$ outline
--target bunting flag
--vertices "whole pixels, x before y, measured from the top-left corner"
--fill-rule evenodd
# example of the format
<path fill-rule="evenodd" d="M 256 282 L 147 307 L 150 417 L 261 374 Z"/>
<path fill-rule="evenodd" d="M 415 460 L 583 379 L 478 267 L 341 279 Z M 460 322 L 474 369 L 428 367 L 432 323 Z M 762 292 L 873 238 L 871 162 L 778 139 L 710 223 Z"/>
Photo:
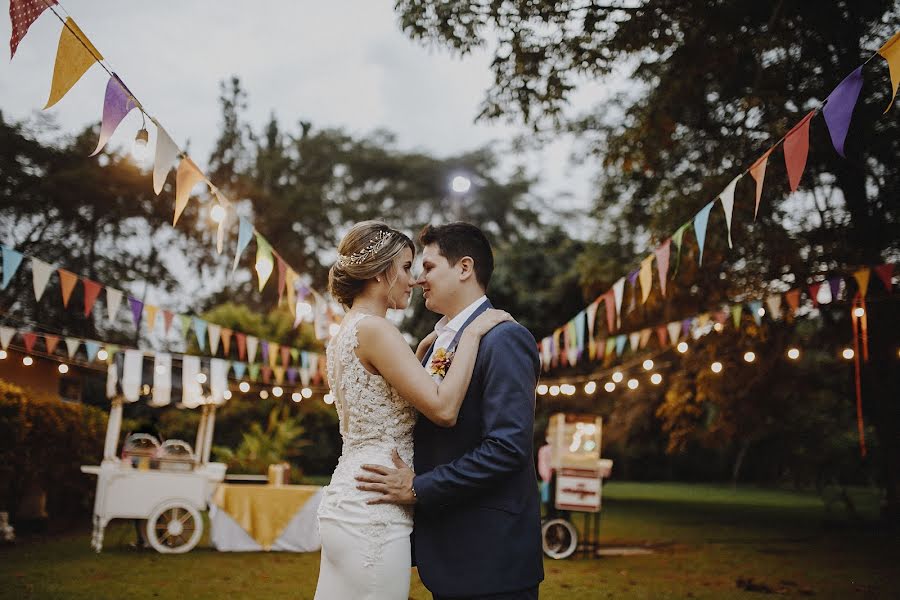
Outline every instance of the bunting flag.
<path fill-rule="evenodd" d="M 66 337 L 65 342 L 69 359 L 73 358 L 79 347 L 81 343 L 80 339 L 75 338 Z"/>
<path fill-rule="evenodd" d="M 646 303 L 651 291 L 652 283 L 652 266 L 654 255 L 652 254 L 644 258 L 641 263 L 640 272 L 641 298 L 641 303 Z"/>
<path fill-rule="evenodd" d="M 278 358 L 279 354 L 279 344 L 272 342 L 268 342 L 267 361 L 270 367 L 274 368 Z"/>
<path fill-rule="evenodd" d="M 122 301 L 123 297 L 123 292 L 117 289 L 106 287 L 106 303 L 108 316 L 108 320 L 113 323 Z"/>
<path fill-rule="evenodd" d="M 262 380 L 264 384 L 269 385 L 271 382 L 272 372 L 272 368 L 267 365 L 263 365 L 260 369 L 262 376 Z"/>
<path fill-rule="evenodd" d="M 782 299 L 780 295 L 774 294 L 776 295 L 771 295 L 766 298 L 766 303 L 767 309 L 773 320 L 779 320 L 781 316 L 781 305 Z"/>
<path fill-rule="evenodd" d="M 784 155 L 791 193 L 796 191 L 805 168 L 807 160 L 809 147 L 809 131 L 810 121 L 817 111 L 812 110 L 786 134 L 783 144 Z"/>
<path fill-rule="evenodd" d="M 845 157 L 844 145 L 852 116 L 863 83 L 862 66 L 860 66 L 844 79 L 829 95 L 826 99 L 823 111 L 824 117 L 834 148 L 840 156 Z"/>
<path fill-rule="evenodd" d="M 820 283 L 816 292 L 815 301 L 819 304 L 829 304 L 834 300 L 830 285 L 825 285 L 822 283 Z"/>
<path fill-rule="evenodd" d="M 619 335 L 614 338 L 615 351 L 617 356 L 621 356 L 623 354 L 627 340 L 627 337 L 624 335 Z"/>
<path fill-rule="evenodd" d="M 239 359 L 243 361 L 246 356 L 246 335 L 236 331 L 235 335 L 238 351 L 238 355 Z"/>
<path fill-rule="evenodd" d="M 84 314 L 87 318 L 90 314 L 102 288 L 101 284 L 85 278 L 82 280 L 84 291 Z"/>
<path fill-rule="evenodd" d="M 56 104 L 74 85 L 94 63 L 104 59 L 101 55 L 73 20 L 69 16 L 65 21 L 60 36 L 49 97 L 44 109 L 45 110 Z"/>
<path fill-rule="evenodd" d="M 272 368 L 274 374 L 275 380 L 276 385 L 281 385 L 284 383 L 285 369 L 286 368 L 277 366 Z"/>
<path fill-rule="evenodd" d="M 613 296 L 615 301 L 616 321 L 617 327 L 621 325 L 621 310 L 624 291 L 625 278 L 621 278 L 612 286 Z"/>
<path fill-rule="evenodd" d="M 260 342 L 261 348 L 261 363 L 269 363 L 269 342 L 264 340 Z"/>
<path fill-rule="evenodd" d="M 273 266 L 273 260 L 272 247 L 263 236 L 258 233 L 256 235 L 257 248 L 256 261 L 256 270 L 259 281 L 259 290 L 261 293 L 271 274 Z"/>
<path fill-rule="evenodd" d="M 599 297 L 587 307 L 586 312 L 588 339 L 588 351 L 590 360 L 595 360 L 597 348 L 594 336 L 594 328 L 597 310 L 598 310 L 601 299 Z"/>
<path fill-rule="evenodd" d="M 155 406 L 164 406 L 170 404 L 171 400 L 172 376 L 172 358 L 170 354 L 166 353 L 156 353 L 154 359 L 154 376 L 153 381 L 152 404 Z"/>
<path fill-rule="evenodd" d="M 290 354 L 295 364 L 299 364 L 299 356 L 300 352 L 299 349 L 295 348 L 291 348 L 290 350 Z"/>
<path fill-rule="evenodd" d="M 243 362 L 236 361 L 231 363 L 232 368 L 237 379 L 242 379 L 246 373 L 246 369 L 247 365 Z"/>
<path fill-rule="evenodd" d="M 867 292 L 868 285 L 870 277 L 870 269 L 866 267 L 856 271 L 853 275 L 857 282 L 861 298 L 865 299 Z"/>
<path fill-rule="evenodd" d="M 637 286 L 637 282 L 640 272 L 640 268 L 629 273 L 626 279 L 629 284 L 630 284 L 631 292 L 629 304 L 625 314 L 630 314 L 636 307 Z"/>
<path fill-rule="evenodd" d="M 818 298 L 820 290 L 822 286 L 822 282 L 819 282 L 808 285 L 809 295 L 814 307 L 817 307 L 819 303 Z"/>
<path fill-rule="evenodd" d="M 168 336 L 173 321 L 174 315 L 172 312 L 167 310 L 163 310 L 164 334 L 166 336 Z"/>
<path fill-rule="evenodd" d="M 13 58 L 19 44 L 28 31 L 30 27 L 39 16 L 51 5 L 56 5 L 58 0 L 10 0 L 9 14 L 12 27 L 10 42 L 10 59 Z"/>
<path fill-rule="evenodd" d="M 216 245 L 217 254 L 222 254 L 224 247 L 224 239 L 227 228 L 229 212 L 225 210 L 223 215 L 217 226 Z M 212 188 L 213 193 L 218 203 L 223 209 L 227 206 L 227 202 L 217 188 Z"/>
<path fill-rule="evenodd" d="M 878 54 L 882 56 L 888 63 L 892 89 L 891 99 L 884 112 L 886 114 L 891 107 L 896 97 L 897 91 L 900 84 L 900 31 L 898 31 L 878 50 Z"/>
<path fill-rule="evenodd" d="M 1 288 L 5 290 L 21 264 L 23 259 L 23 255 L 15 250 L 4 245 L 2 248 L 2 262 L 3 268 Z"/>
<path fill-rule="evenodd" d="M 44 334 L 44 338 L 46 347 L 47 354 L 53 355 L 56 349 L 61 338 L 59 336 L 47 334 Z"/>
<path fill-rule="evenodd" d="M 21 334 L 23 339 L 25 348 L 27 353 L 32 353 L 35 342 L 37 338 L 36 334 L 32 332 L 24 332 Z"/>
<path fill-rule="evenodd" d="M 139 328 L 143 311 L 144 306 L 143 302 L 130 296 L 129 295 L 128 300 L 132 315 L 134 324 L 136 328 Z"/>
<path fill-rule="evenodd" d="M 286 369 L 290 361 L 290 351 L 291 349 L 283 345 L 280 350 L 281 360 L 281 366 Z"/>
<path fill-rule="evenodd" d="M 680 329 L 681 329 L 681 321 L 672 321 L 666 326 L 670 342 L 674 344 L 678 341 Z"/>
<path fill-rule="evenodd" d="M 193 329 L 195 334 L 201 351 L 205 353 L 206 345 L 206 338 L 208 323 L 204 320 L 194 317 L 193 320 Z"/>
<path fill-rule="evenodd" d="M 209 379 L 210 397 L 210 401 L 218 405 L 224 404 L 225 399 L 225 392 L 228 388 L 228 373 L 230 366 L 230 361 L 216 358 L 210 359 L 210 374 Z"/>
<path fill-rule="evenodd" d="M 276 253 L 275 256 L 278 274 L 278 304 L 280 305 L 283 299 L 286 280 L 286 275 L 287 265 L 280 256 Z"/>
<path fill-rule="evenodd" d="M 732 216 L 734 204 L 734 197 L 736 184 L 741 179 L 742 175 L 738 175 L 732 180 L 720 194 L 719 198 L 721 202 L 725 216 L 729 248 L 733 248 L 731 229 Z"/>
<path fill-rule="evenodd" d="M 180 326 L 182 334 L 182 338 L 186 341 L 190 332 L 192 320 L 189 315 L 179 315 Z"/>
<path fill-rule="evenodd" d="M 639 341 L 638 348 L 642 349 L 646 347 L 653 332 L 651 328 L 646 328 L 640 331 Z"/>
<path fill-rule="evenodd" d="M 232 271 L 234 272 L 238 265 L 240 257 L 252 239 L 253 229 L 252 225 L 243 218 L 239 218 L 239 228 L 237 248 Z"/>
<path fill-rule="evenodd" d="M 605 305 L 607 322 L 607 331 L 611 332 L 615 330 L 615 320 L 616 320 L 613 290 L 611 289 L 603 295 Z"/>
<path fill-rule="evenodd" d="M 287 304 L 292 315 L 296 315 L 296 291 L 295 286 L 298 275 L 291 269 L 287 268 L 285 287 Z"/>
<path fill-rule="evenodd" d="M 754 320 L 757 325 L 761 325 L 761 317 L 760 310 L 762 307 L 762 302 L 757 300 L 748 303 L 750 309 Z"/>
<path fill-rule="evenodd" d="M 292 367 L 287 369 L 286 373 L 289 384 L 294 385 L 297 379 L 298 371 L 297 369 Z"/>
<path fill-rule="evenodd" d="M 158 195 L 162 191 L 169 172 L 178 155 L 178 148 L 164 128 L 154 121 L 157 127 L 157 132 L 153 174 L 153 184 L 154 192 Z"/>
<path fill-rule="evenodd" d="M 891 262 L 886 264 L 875 266 L 874 269 L 877 275 L 883 283 L 886 290 L 889 294 L 892 293 L 892 279 L 894 266 Z"/>
<path fill-rule="evenodd" d="M 771 148 L 765 153 L 750 167 L 749 172 L 755 181 L 755 197 L 754 220 L 756 220 L 760 203 L 767 163 L 769 157 L 774 148 Z"/>
<path fill-rule="evenodd" d="M 841 277 L 833 277 L 828 280 L 832 301 L 836 301 L 839 299 L 840 289 L 842 281 Z"/>
<path fill-rule="evenodd" d="M 660 283 L 661 295 L 665 297 L 666 291 L 666 287 L 667 277 L 671 247 L 671 238 L 670 238 L 657 247 L 655 251 L 659 281 Z"/>
<path fill-rule="evenodd" d="M 251 381 L 255 382 L 259 379 L 260 367 L 260 363 L 249 363 L 249 376 Z"/>
<path fill-rule="evenodd" d="M 102 150 L 120 123 L 131 110 L 137 107 L 133 97 L 118 76 L 113 74 L 108 81 L 105 94 L 100 133 L 97 146 L 90 156 L 94 156 Z"/>
<path fill-rule="evenodd" d="M 182 403 L 187 406 L 190 407 L 199 405 L 202 401 L 203 390 L 201 385 L 197 381 L 197 377 L 201 371 L 201 366 L 200 357 L 185 355 L 182 360 Z"/>
<path fill-rule="evenodd" d="M 697 243 L 698 243 L 699 251 L 698 264 L 702 265 L 703 252 L 707 225 L 709 216 L 713 204 L 711 201 L 699 211 L 693 220 Z"/>
<path fill-rule="evenodd" d="M 175 214 L 174 212 L 173 226 L 176 226 L 178 220 L 188 203 L 192 189 L 199 183 L 205 179 L 204 175 L 188 156 L 184 156 L 179 163 L 176 174 Z"/>
<path fill-rule="evenodd" d="M 257 337 L 253 336 L 246 336 L 246 342 L 248 354 L 248 362 L 254 363 L 256 358 L 258 347 L 259 341 Z"/>
<path fill-rule="evenodd" d="M 666 346 L 667 338 L 667 331 L 666 326 L 659 326 L 655 328 L 660 348 L 664 348 Z"/>
<path fill-rule="evenodd" d="M 54 269 L 53 265 L 32 257 L 31 264 L 33 279 L 33 285 L 35 296 L 35 300 L 39 302 L 47 286 L 50 277 Z"/>
<path fill-rule="evenodd" d="M 784 297 L 790 309 L 790 314 L 792 315 L 796 313 L 799 307 L 800 295 L 800 289 L 794 289 L 785 293 Z"/>
<path fill-rule="evenodd" d="M 637 351 L 639 348 L 641 333 L 640 331 L 631 332 L 628 336 L 629 346 L 633 352 Z"/>
<path fill-rule="evenodd" d="M 5 350 L 7 349 L 9 344 L 17 331 L 13 328 L 9 327 L 0 326 L 0 349 Z"/>
<path fill-rule="evenodd" d="M 89 362 L 93 362 L 95 360 L 100 348 L 100 344 L 96 342 L 92 341 L 85 341 L 84 343 L 85 345 L 87 356 Z"/>
<path fill-rule="evenodd" d="M 210 354 L 214 356 L 217 354 L 222 329 L 220 325 L 209 323 L 207 328 L 209 340 Z"/>
<path fill-rule="evenodd" d="M 233 330 L 226 328 L 221 328 L 221 340 L 223 351 L 223 355 L 227 357 L 230 355 L 230 344 Z"/>
<path fill-rule="evenodd" d="M 743 307 L 741 304 L 736 304 L 731 307 L 731 314 L 734 326 L 737 330 L 740 326 L 741 319 L 742 315 Z"/>
<path fill-rule="evenodd" d="M 683 236 L 685 232 L 690 225 L 690 221 L 680 226 L 673 234 L 671 239 L 676 246 L 677 250 L 676 259 L 676 263 L 675 272 L 677 273 L 678 268 L 680 263 L 680 259 L 683 241 Z"/>
<path fill-rule="evenodd" d="M 145 321 L 149 332 L 154 332 L 156 325 L 156 318 L 158 313 L 159 307 L 154 305 L 147 304 L 146 303 L 144 307 Z"/>
<path fill-rule="evenodd" d="M 70 299 L 75 286 L 77 284 L 78 278 L 75 274 L 63 269 L 58 269 L 58 273 L 60 280 L 62 297 L 64 308 L 67 308 Z"/>
<path fill-rule="evenodd" d="M 614 352 L 617 345 L 617 337 L 610 337 L 606 340 L 605 349 L 605 355 L 610 356 Z"/>

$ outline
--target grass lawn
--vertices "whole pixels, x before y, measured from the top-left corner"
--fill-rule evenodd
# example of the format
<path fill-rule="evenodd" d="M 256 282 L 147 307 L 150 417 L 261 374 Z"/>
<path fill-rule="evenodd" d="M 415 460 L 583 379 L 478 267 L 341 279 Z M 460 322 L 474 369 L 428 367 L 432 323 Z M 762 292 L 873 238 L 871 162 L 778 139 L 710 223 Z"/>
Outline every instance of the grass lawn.
<path fill-rule="evenodd" d="M 651 555 L 606 557 L 595 560 L 545 561 L 546 580 L 541 588 L 541 599 L 586 598 L 760 598 L 772 593 L 791 597 L 842 598 L 900 598 L 900 537 L 868 522 L 851 522 L 841 513 L 828 514 L 818 496 L 790 492 L 704 485 L 613 482 L 605 486 L 601 536 L 605 546 L 648 546 L 656 551 Z M 141 599 L 309 598 L 313 596 L 318 569 L 319 554 L 217 553 L 205 544 L 187 555 L 165 556 L 129 548 L 135 534 L 129 522 L 108 527 L 104 552 L 96 556 L 90 549 L 88 531 L 43 538 L 25 539 L 13 546 L 0 548 L 0 599 Z M 431 598 L 415 576 L 410 598 Z"/>

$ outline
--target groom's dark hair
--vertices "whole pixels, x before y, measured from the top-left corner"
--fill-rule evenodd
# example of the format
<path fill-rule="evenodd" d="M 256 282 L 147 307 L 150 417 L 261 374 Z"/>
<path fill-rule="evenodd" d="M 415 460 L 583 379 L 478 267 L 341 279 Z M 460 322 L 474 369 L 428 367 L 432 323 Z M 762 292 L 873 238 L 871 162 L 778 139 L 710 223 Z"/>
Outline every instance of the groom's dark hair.
<path fill-rule="evenodd" d="M 454 265 L 462 258 L 467 256 L 473 258 L 476 281 L 486 291 L 494 268 L 493 255 L 490 243 L 484 233 L 477 227 L 471 224 L 463 222 L 453 222 L 442 225 L 426 225 L 419 234 L 418 241 L 423 247 L 432 244 L 436 244 L 441 255 L 447 259 L 450 265 Z"/>

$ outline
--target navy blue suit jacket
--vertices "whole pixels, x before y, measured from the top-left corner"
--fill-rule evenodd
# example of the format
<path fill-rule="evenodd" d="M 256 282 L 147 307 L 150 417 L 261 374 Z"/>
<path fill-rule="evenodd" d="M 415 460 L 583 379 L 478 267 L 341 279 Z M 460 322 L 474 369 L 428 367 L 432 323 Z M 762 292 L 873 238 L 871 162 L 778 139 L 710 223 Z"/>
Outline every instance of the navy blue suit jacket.
<path fill-rule="evenodd" d="M 515 322 L 504 322 L 482 337 L 470 384 L 454 427 L 442 429 L 420 415 L 414 432 L 414 486 L 417 496 L 413 541 L 414 561 L 424 584 L 433 594 L 449 596 L 485 595 L 531 588 L 543 581 L 539 499 L 533 459 L 533 437 L 536 382 L 539 374 L 539 358 L 534 338 L 527 329 Z M 466 324 L 491 304 L 485 302 Z"/>

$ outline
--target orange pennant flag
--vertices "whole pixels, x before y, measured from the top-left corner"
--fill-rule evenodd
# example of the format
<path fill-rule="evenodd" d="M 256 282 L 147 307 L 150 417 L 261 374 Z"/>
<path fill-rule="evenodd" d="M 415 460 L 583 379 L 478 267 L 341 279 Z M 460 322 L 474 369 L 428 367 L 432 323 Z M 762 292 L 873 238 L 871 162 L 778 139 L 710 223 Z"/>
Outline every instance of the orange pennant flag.
<path fill-rule="evenodd" d="M 784 296 L 792 314 L 796 312 L 799 308 L 800 294 L 800 289 L 794 289 L 785 293 Z"/>
<path fill-rule="evenodd" d="M 94 63 L 103 60 L 102 56 L 70 17 L 65 22 L 60 36 L 49 97 L 44 109 L 50 108 L 60 100 Z"/>
<path fill-rule="evenodd" d="M 860 269 L 854 273 L 854 277 L 858 283 L 859 291 L 860 296 L 864 299 L 866 297 L 868 285 L 870 277 L 870 269 L 867 267 Z"/>
<path fill-rule="evenodd" d="M 75 286 L 78 280 L 78 276 L 70 272 L 63 269 L 58 269 L 58 273 L 60 278 L 63 303 L 66 309 Z"/>
<path fill-rule="evenodd" d="M 51 355 L 53 354 L 61 338 L 58 336 L 48 334 L 44 334 L 45 341 L 47 353 Z"/>
<path fill-rule="evenodd" d="M 811 118 L 817 113 L 812 109 L 802 120 L 796 124 L 786 136 L 783 144 L 784 148 L 784 153 L 790 188 L 792 192 L 796 191 L 805 168 L 807 160 L 809 147 L 809 126 Z"/>
<path fill-rule="evenodd" d="M 764 154 L 750 167 L 749 172 L 755 181 L 756 183 L 756 194 L 754 214 L 754 221 L 756 218 L 761 198 L 761 196 L 767 163 L 769 156 L 774 148 L 771 148 Z"/>
<path fill-rule="evenodd" d="M 225 328 L 222 328 L 221 333 L 221 342 L 223 350 L 223 354 L 226 358 L 229 354 L 230 350 L 230 344 L 233 332 L 233 330 Z"/>
<path fill-rule="evenodd" d="M 91 313 L 96 300 L 103 286 L 101 284 L 85 278 L 86 279 L 82 279 L 84 290 L 84 315 L 88 317 Z"/>
<path fill-rule="evenodd" d="M 190 197 L 190 193 L 196 184 L 203 181 L 204 177 L 202 173 L 199 169 L 189 157 L 185 156 L 179 163 L 176 175 L 176 190 L 175 211 L 174 215 L 173 226 L 176 225 L 179 218 L 187 205 Z"/>
<path fill-rule="evenodd" d="M 882 56 L 888 63 L 892 89 L 892 95 L 891 100 L 883 113 L 887 113 L 890 109 L 896 97 L 897 92 L 900 85 L 900 31 L 898 31 L 878 50 L 878 54 Z"/>

